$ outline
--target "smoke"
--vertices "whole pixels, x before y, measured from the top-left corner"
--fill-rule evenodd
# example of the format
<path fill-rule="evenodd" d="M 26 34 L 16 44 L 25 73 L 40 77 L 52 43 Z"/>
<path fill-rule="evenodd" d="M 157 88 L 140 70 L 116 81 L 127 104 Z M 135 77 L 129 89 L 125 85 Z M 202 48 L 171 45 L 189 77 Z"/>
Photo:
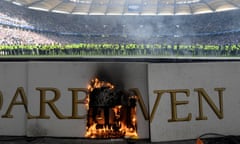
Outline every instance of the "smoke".
<path fill-rule="evenodd" d="M 146 23 L 142 24 L 134 25 L 128 25 L 126 29 L 125 33 L 129 35 L 130 39 L 134 39 L 137 42 L 141 42 L 141 41 L 150 39 L 154 34 L 155 36 L 154 31 L 153 25 Z"/>
<path fill-rule="evenodd" d="M 117 87 L 121 89 L 124 89 L 124 81 L 123 81 L 125 73 L 125 65 L 121 64 L 103 64 L 105 65 L 99 64 L 101 65 L 98 65 L 96 69 L 97 69 L 95 75 L 99 80 L 109 82 L 116 86 Z"/>

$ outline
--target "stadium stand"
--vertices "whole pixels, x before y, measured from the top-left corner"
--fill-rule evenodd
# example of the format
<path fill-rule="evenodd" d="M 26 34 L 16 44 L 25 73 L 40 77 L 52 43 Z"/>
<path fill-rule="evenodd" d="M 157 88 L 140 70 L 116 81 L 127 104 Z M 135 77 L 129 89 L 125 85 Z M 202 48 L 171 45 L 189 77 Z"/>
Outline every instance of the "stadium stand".
<path fill-rule="evenodd" d="M 0 1 L 0 55 L 89 55 L 137 55 L 166 56 L 236 56 L 240 55 L 240 45 L 239 41 L 240 33 L 240 19 L 239 10 L 217 13 L 182 16 L 104 16 L 84 16 L 53 13 L 31 10 L 24 7 L 20 7 L 4 1 Z"/>

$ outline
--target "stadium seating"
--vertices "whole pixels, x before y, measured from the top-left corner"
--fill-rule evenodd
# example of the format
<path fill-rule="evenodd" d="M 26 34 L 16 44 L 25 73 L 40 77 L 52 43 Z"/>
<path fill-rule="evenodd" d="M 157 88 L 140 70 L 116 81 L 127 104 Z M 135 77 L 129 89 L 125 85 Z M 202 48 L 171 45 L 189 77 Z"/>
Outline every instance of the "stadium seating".
<path fill-rule="evenodd" d="M 59 14 L 55 13 L 38 11 L 32 10 L 3 1 L 0 1 L 0 55 L 89 55 L 93 56 L 98 55 L 113 55 L 132 56 L 132 55 L 167 56 L 239 56 L 240 52 L 240 44 L 239 40 L 240 36 L 240 10 L 225 12 L 199 15 L 177 16 L 86 16 Z"/>

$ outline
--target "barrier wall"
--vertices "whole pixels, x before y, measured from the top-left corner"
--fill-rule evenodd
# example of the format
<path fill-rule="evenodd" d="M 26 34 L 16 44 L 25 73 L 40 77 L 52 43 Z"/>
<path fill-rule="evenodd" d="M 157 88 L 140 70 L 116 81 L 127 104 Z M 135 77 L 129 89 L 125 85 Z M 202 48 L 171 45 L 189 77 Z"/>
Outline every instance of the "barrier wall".
<path fill-rule="evenodd" d="M 78 114 L 80 118 L 71 118 L 72 114 L 72 91 L 68 89 L 77 88 L 86 89 L 91 80 L 96 77 L 103 79 L 119 86 L 127 90 L 133 88 L 138 88 L 140 91 L 143 99 L 146 104 L 146 108 L 148 108 L 147 85 L 147 65 L 139 63 L 93 63 L 71 62 L 37 62 L 15 63 L 9 63 L 0 63 L 0 89 L 2 93 L 2 98 L 1 102 L 3 103 L 1 111 L 2 118 L 0 120 L 1 130 L 0 135 L 16 135 L 39 136 L 70 137 L 84 137 L 86 130 L 86 109 L 85 104 L 77 104 L 78 108 Z M 149 138 L 149 122 L 143 118 L 141 111 L 137 111 L 138 129 L 138 134 L 139 138 Z M 40 94 L 43 89 L 45 90 L 45 104 L 41 107 L 41 103 Z M 79 91 L 78 95 L 79 101 L 85 98 L 86 94 Z M 55 109 L 46 103 L 48 101 L 54 101 Z M 27 110 L 30 114 L 25 114 Z M 59 94 L 59 98 L 55 97 Z"/>
<path fill-rule="evenodd" d="M 240 73 L 240 63 L 220 62 L 222 63 L 189 63 L 173 64 L 150 64 L 148 68 L 149 94 L 150 111 L 153 111 L 153 106 L 156 102 L 157 95 L 159 94 L 159 100 L 154 117 L 150 125 L 151 133 L 151 141 L 165 141 L 189 139 L 194 139 L 203 134 L 208 133 L 218 133 L 226 135 L 239 135 L 240 133 L 239 124 L 240 112 L 238 111 L 240 107 L 239 87 L 240 79 L 239 75 Z"/>
<path fill-rule="evenodd" d="M 137 130 L 139 139 L 143 139 L 150 138 L 152 142 L 165 141 L 170 141 L 190 139 L 194 139 L 204 133 L 219 133 L 227 135 L 238 135 L 240 132 L 240 128 L 238 124 L 240 103 L 240 98 L 238 92 L 240 80 L 239 76 L 240 70 L 240 62 L 234 62 L 189 63 L 155 63 L 97 62 L 0 62 L 0 135 L 15 136 L 42 136 L 65 137 L 74 137 L 83 138 L 86 132 L 86 117 L 87 111 L 85 105 L 80 102 L 77 105 L 77 114 L 78 118 L 73 117 L 73 89 L 86 89 L 91 79 L 98 77 L 108 81 L 127 90 L 134 89 L 138 89 L 137 116 Z M 77 92 L 78 100 L 84 100 L 86 95 L 83 91 Z"/>

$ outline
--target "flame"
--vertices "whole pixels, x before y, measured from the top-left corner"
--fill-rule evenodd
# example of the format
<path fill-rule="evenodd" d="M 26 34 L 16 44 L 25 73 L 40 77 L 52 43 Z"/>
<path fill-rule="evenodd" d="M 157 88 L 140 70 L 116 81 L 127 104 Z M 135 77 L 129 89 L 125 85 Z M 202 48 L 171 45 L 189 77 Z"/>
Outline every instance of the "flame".
<path fill-rule="evenodd" d="M 97 123 L 95 123 L 88 128 L 87 129 L 87 133 L 86 131 L 85 137 L 90 138 L 119 138 L 123 137 L 128 138 L 138 138 L 138 135 L 136 129 L 132 128 L 128 128 L 125 124 L 121 123 L 122 126 L 121 127 L 119 130 L 120 131 L 114 131 L 112 127 L 110 128 L 107 127 L 109 126 L 104 127 L 100 129 L 96 129 Z"/>
<path fill-rule="evenodd" d="M 94 80 L 93 78 L 88 86 L 88 90 L 91 92 L 94 90 L 92 89 L 104 87 L 109 87 L 111 89 L 115 88 L 113 87 L 115 86 L 111 84 L 111 83 L 103 81 L 101 81 L 97 78 L 94 78 Z"/>
<path fill-rule="evenodd" d="M 111 121 L 111 125 L 106 125 L 104 122 L 105 118 L 104 117 L 103 111 L 102 111 L 96 116 L 94 121 L 88 122 L 92 124 L 91 125 L 86 127 L 86 132 L 85 137 L 90 138 L 123 138 L 121 137 L 130 138 L 138 138 L 137 129 L 137 128 L 136 107 L 131 109 L 130 111 L 131 115 L 124 116 L 126 117 L 130 116 L 130 119 L 128 123 L 131 123 L 131 126 L 127 126 L 126 121 L 122 120 L 121 116 L 123 112 L 122 113 L 122 108 L 125 106 L 120 105 L 116 105 L 116 106 L 108 108 L 111 113 L 110 115 L 115 118 L 111 118 L 112 122 Z M 96 88 L 100 88 L 104 87 L 109 89 L 113 89 L 115 88 L 113 84 L 109 83 L 110 82 L 101 81 L 97 78 L 95 78 L 90 81 L 90 83 L 87 88 L 89 92 L 88 96 L 86 100 L 86 106 L 89 111 L 90 93 Z M 134 96 L 130 98 L 136 98 L 136 96 Z M 112 123 L 114 123 L 115 127 L 114 129 L 114 127 Z M 97 126 L 101 124 L 101 127 Z M 90 118 L 88 119 L 94 119 L 94 118 Z"/>

